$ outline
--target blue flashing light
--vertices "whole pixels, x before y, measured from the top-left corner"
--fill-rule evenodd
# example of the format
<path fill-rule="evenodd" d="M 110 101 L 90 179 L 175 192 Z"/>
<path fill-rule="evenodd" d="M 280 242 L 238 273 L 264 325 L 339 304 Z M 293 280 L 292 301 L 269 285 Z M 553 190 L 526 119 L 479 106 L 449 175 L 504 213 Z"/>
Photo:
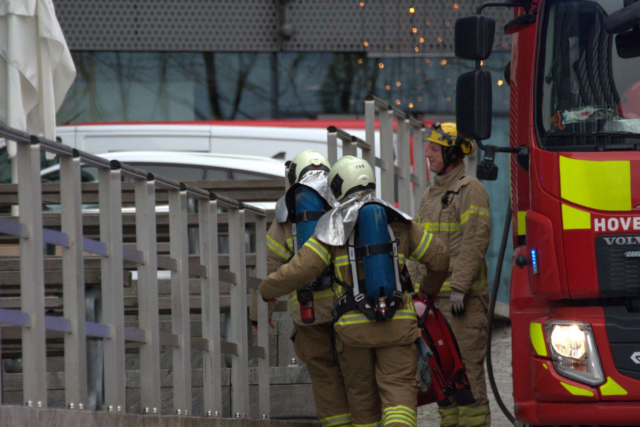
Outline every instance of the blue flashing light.
<path fill-rule="evenodd" d="M 537 249 L 531 249 L 531 264 L 533 269 L 533 273 L 537 275 L 538 273 L 539 275 L 538 262 L 537 253 Z"/>

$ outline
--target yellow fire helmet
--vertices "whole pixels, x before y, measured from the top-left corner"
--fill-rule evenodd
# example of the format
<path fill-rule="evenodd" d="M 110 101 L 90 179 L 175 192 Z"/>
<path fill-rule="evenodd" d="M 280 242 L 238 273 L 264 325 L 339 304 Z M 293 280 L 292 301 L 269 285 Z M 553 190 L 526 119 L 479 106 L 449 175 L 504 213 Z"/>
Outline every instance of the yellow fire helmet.
<path fill-rule="evenodd" d="M 463 155 L 471 155 L 475 150 L 475 145 L 473 141 L 463 138 L 458 139 L 457 127 L 455 123 L 446 123 L 434 122 L 431 128 L 431 133 L 425 137 L 425 142 L 433 142 L 448 148 L 456 146 L 459 147 Z"/>
<path fill-rule="evenodd" d="M 305 150 L 294 157 L 294 158 L 289 166 L 289 172 L 287 177 L 290 185 L 298 182 L 304 175 L 306 173 L 311 170 L 323 170 L 330 173 L 330 164 L 324 155 L 314 150 Z"/>
<path fill-rule="evenodd" d="M 375 190 L 375 173 L 367 161 L 356 157 L 347 155 L 339 159 L 334 165 L 328 177 L 329 186 L 338 202 L 354 192 L 366 190 Z"/>

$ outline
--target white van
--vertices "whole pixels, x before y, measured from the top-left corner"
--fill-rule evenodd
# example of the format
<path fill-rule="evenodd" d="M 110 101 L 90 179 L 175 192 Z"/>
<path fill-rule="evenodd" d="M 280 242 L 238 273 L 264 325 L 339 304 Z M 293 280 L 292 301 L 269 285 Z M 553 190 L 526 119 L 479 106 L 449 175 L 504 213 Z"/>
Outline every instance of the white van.
<path fill-rule="evenodd" d="M 364 120 L 275 120 L 273 121 L 230 121 L 175 123 L 126 123 L 104 124 L 76 124 L 57 127 L 57 134 L 64 144 L 92 154 L 128 151 L 158 151 L 207 152 L 222 154 L 262 156 L 283 160 L 290 160 L 302 150 L 313 149 L 327 155 L 327 127 L 332 125 L 341 128 L 358 137 L 365 139 Z"/>

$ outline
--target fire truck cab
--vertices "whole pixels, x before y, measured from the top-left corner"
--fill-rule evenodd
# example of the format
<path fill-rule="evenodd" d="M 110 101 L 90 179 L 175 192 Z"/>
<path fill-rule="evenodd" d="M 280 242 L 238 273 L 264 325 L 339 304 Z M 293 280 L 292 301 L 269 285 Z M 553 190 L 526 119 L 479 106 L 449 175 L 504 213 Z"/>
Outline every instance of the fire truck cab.
<path fill-rule="evenodd" d="M 462 75 L 458 81 L 456 105 L 459 135 L 486 142 L 491 134 L 491 76 L 479 63 L 490 55 L 496 23 L 481 13 L 484 8 L 494 6 L 514 7 L 514 20 L 505 25 L 506 34 L 513 34 L 510 68 L 504 73 L 510 86 L 510 147 L 486 147 L 485 158 L 478 173 L 490 178 L 497 172 L 491 160 L 495 152 L 509 151 L 514 255 L 512 263 L 510 306 L 515 417 L 519 425 L 640 425 L 640 3 L 635 0 L 543 0 L 500 3 L 492 2 L 480 7 L 477 15 L 456 21 L 456 56 L 476 61 L 476 70 Z"/>

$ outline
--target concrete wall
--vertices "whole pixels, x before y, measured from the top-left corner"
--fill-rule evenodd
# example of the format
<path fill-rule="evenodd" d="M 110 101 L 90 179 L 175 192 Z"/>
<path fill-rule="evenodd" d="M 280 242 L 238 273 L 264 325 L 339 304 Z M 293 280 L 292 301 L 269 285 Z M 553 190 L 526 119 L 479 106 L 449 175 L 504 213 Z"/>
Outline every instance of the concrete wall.
<path fill-rule="evenodd" d="M 116 414 L 103 412 L 77 411 L 61 409 L 39 409 L 5 405 L 0 407 L 0 426 L 23 427 L 311 427 L 315 424 L 308 422 L 294 422 L 263 420 L 237 419 L 220 419 L 191 417 L 140 415 Z"/>

